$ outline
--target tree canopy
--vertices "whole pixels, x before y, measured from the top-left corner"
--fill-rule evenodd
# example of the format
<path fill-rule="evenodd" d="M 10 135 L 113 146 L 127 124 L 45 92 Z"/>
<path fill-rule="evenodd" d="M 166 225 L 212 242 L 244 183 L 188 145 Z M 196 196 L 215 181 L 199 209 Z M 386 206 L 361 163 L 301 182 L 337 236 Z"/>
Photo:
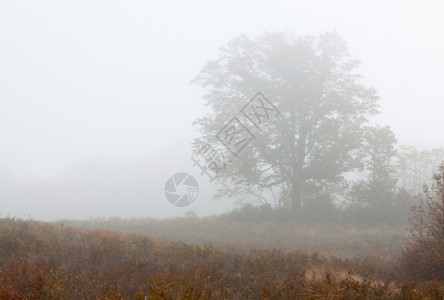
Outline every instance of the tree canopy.
<path fill-rule="evenodd" d="M 277 204 L 287 206 L 296 213 L 301 211 L 302 207 L 323 199 L 330 203 L 336 197 L 349 197 L 350 185 L 347 175 L 358 170 L 373 174 L 373 181 L 379 173 L 385 176 L 381 166 L 370 166 L 367 162 L 369 157 L 379 157 L 381 163 L 390 159 L 395 139 L 389 128 L 371 127 L 368 119 L 378 113 L 378 96 L 375 89 L 367 87 L 361 82 L 362 76 L 356 72 L 359 62 L 348 53 L 346 42 L 335 33 L 325 33 L 317 37 L 311 36 L 295 37 L 287 33 L 272 33 L 264 33 L 254 39 L 243 35 L 236 38 L 220 49 L 219 55 L 216 59 L 208 61 L 193 82 L 206 88 L 205 104 L 211 108 L 211 113 L 195 122 L 199 126 L 202 136 L 195 141 L 195 154 L 207 142 L 219 133 L 225 124 L 234 116 L 253 132 L 254 138 L 240 154 L 230 160 L 225 167 L 218 170 L 216 180 L 220 187 L 218 196 L 243 197 L 254 194 L 261 200 L 267 195 L 273 196 Z M 262 124 L 259 131 L 239 111 L 259 90 L 280 111 L 277 116 Z M 215 146 L 219 151 L 224 148 Z"/>

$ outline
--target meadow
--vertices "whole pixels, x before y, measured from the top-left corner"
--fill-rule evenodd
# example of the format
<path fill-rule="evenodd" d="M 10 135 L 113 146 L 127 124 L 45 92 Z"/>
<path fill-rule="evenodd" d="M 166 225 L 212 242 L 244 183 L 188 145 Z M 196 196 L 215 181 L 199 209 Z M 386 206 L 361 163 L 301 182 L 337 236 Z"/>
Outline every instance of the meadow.
<path fill-rule="evenodd" d="M 444 299 L 444 283 L 437 280 L 415 281 L 402 271 L 399 264 L 406 237 L 405 228 L 382 225 L 378 226 L 365 226 L 322 224 L 315 226 L 308 224 L 234 221 L 216 217 L 201 219 L 191 215 L 187 217 L 167 220 L 139 219 L 128 220 L 117 218 L 47 223 L 30 220 L 0 219 L 0 299 Z"/>

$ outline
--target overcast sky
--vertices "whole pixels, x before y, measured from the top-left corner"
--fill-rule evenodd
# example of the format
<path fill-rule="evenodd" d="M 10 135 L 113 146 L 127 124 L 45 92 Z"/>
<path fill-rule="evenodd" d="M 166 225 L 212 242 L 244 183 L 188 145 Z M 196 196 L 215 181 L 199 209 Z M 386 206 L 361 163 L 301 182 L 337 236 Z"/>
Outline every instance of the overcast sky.
<path fill-rule="evenodd" d="M 146 216 L 159 217 L 182 215 L 186 210 L 175 208 L 168 204 L 163 194 L 163 185 L 169 176 L 177 172 L 189 172 L 196 176 L 202 189 L 199 199 L 190 208 L 203 215 L 232 209 L 232 202 L 215 202 L 208 197 L 214 187 L 190 165 L 190 143 L 197 134 L 191 123 L 204 113 L 201 88 L 189 84 L 207 60 L 217 57 L 218 48 L 241 33 L 253 37 L 264 31 L 288 30 L 296 35 L 317 34 L 334 30 L 348 42 L 350 53 L 362 63 L 360 71 L 366 84 L 378 89 L 382 113 L 375 121 L 391 126 L 400 143 L 425 148 L 444 147 L 444 54 L 444 4 L 438 1 L 248 1 L 16 1 L 2 0 L 0 4 L 0 181 L 0 214 L 47 219 L 118 215 L 124 217 Z"/>

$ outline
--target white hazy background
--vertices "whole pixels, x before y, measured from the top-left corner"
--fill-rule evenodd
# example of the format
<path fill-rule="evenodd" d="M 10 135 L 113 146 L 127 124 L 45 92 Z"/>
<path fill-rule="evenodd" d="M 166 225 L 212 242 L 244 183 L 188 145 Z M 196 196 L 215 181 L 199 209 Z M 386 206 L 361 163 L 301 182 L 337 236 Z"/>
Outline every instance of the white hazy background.
<path fill-rule="evenodd" d="M 316 34 L 334 30 L 348 42 L 350 54 L 362 61 L 361 71 L 366 83 L 379 91 L 382 113 L 376 122 L 391 125 L 400 143 L 425 148 L 444 147 L 444 54 L 444 4 L 439 1 L 212 1 L 25 1 L 2 0 L 0 4 L 0 213 L 2 217 L 11 216 L 44 220 L 114 216 L 159 218 L 179 216 L 192 209 L 200 216 L 224 212 L 234 207 L 232 201 L 210 199 L 215 188 L 199 170 L 192 167 L 190 143 L 198 133 L 191 123 L 206 112 L 202 99 L 203 89 L 189 84 L 207 60 L 216 57 L 219 47 L 240 34 L 254 37 L 264 31 L 292 31 L 295 35 Z M 168 177 L 178 171 L 194 174 L 201 187 L 199 198 L 192 206 L 182 209 L 171 206 L 164 197 L 163 188 Z"/>

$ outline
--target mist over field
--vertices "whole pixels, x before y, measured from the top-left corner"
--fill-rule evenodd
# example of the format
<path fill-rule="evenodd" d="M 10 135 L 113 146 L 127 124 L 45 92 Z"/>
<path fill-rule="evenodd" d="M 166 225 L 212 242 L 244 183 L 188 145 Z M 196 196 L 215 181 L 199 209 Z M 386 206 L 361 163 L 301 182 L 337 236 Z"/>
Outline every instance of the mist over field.
<path fill-rule="evenodd" d="M 302 2 L 280 1 L 20 1 L 0 1 L 0 299 L 437 299 L 444 299 L 444 18 L 444 4 L 436 2 L 394 1 L 322 1 Z"/>
<path fill-rule="evenodd" d="M 189 208 L 201 215 L 211 215 L 235 208 L 231 200 L 215 201 L 210 198 L 216 189 L 191 162 L 191 143 L 199 134 L 192 122 L 209 112 L 201 100 L 205 90 L 190 82 L 201 70 L 206 61 L 217 57 L 218 49 L 242 33 L 253 38 L 264 32 L 287 31 L 296 36 L 317 35 L 327 31 L 336 31 L 346 42 L 352 57 L 361 60 L 359 71 L 367 85 L 377 89 L 381 113 L 373 119 L 375 123 L 390 126 L 398 139 L 398 144 L 430 149 L 443 147 L 442 128 L 444 58 L 442 34 L 443 28 L 439 6 L 420 6 L 413 2 L 371 3 L 357 3 L 345 1 L 296 4 L 257 2 L 226 2 L 217 4 L 199 1 L 189 3 L 167 2 L 135 2 L 126 4 L 115 2 L 48 2 L 40 3 L 4 1 L 0 7 L 0 83 L 0 191 L 3 215 L 46 220 L 111 216 L 134 217 L 147 216 L 159 218 L 183 215 L 185 209 L 175 209 L 164 199 L 163 190 L 167 178 L 177 172 L 187 172 L 195 175 L 202 189 L 199 199 Z"/>

